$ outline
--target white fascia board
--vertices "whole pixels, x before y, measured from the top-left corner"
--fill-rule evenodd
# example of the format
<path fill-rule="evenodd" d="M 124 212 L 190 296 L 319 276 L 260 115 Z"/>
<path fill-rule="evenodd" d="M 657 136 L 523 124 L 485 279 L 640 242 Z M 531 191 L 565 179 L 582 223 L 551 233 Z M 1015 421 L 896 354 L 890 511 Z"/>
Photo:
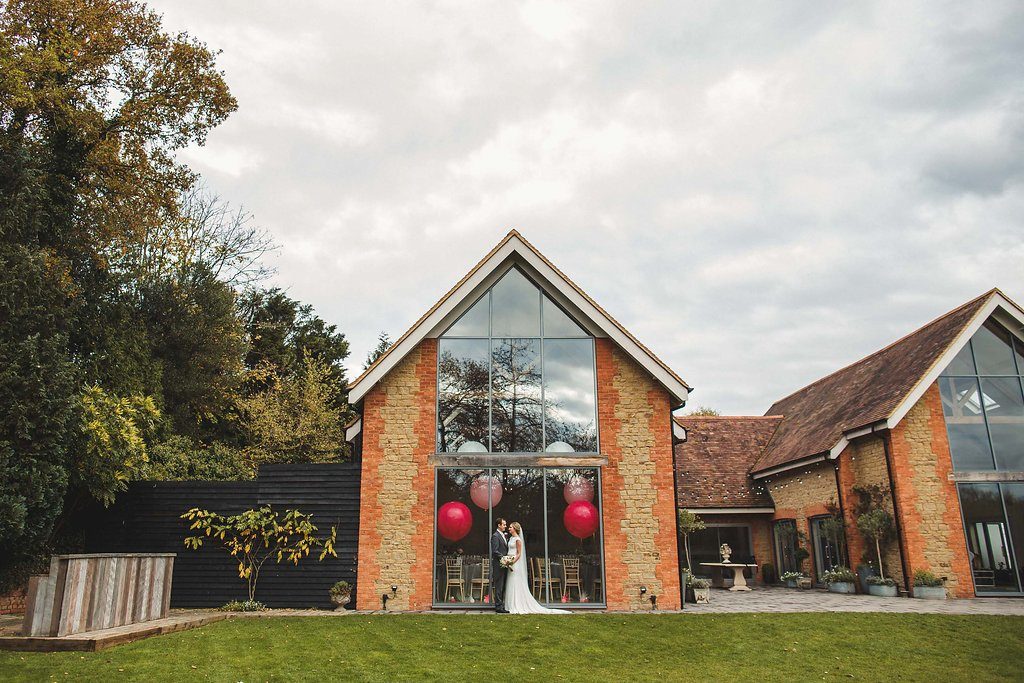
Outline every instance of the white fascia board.
<path fill-rule="evenodd" d="M 698 514 L 771 514 L 775 512 L 775 507 L 758 507 L 736 508 L 708 508 L 686 507 L 685 510 Z"/>
<path fill-rule="evenodd" d="M 672 421 L 673 431 L 673 436 L 680 442 L 685 442 L 687 439 L 687 433 L 685 428 L 674 420 Z"/>
<path fill-rule="evenodd" d="M 517 237 L 513 236 L 424 319 L 357 384 L 349 388 L 349 404 L 357 404 L 381 379 L 425 338 L 443 332 L 442 324 L 455 319 L 456 308 L 466 309 L 475 299 L 471 295 L 486 288 L 486 284 L 496 279 L 496 272 L 505 261 L 514 256 L 519 263 L 526 264 L 541 280 L 540 285 L 560 303 L 581 314 L 581 323 L 590 328 L 586 323 L 592 321 L 599 329 L 587 329 L 596 336 L 606 336 L 633 358 L 657 381 L 669 391 L 678 406 L 686 402 L 688 394 L 687 387 L 673 377 L 645 350 L 624 333 L 608 317 L 565 281 L 562 276 L 539 257 Z"/>
<path fill-rule="evenodd" d="M 362 425 L 362 420 L 361 418 L 357 420 L 346 429 L 345 436 L 346 442 L 352 442 L 361 431 Z"/>
<path fill-rule="evenodd" d="M 1024 327 L 1024 317 L 1017 307 L 997 292 L 991 298 L 975 315 L 974 319 L 962 330 L 955 340 L 933 365 L 897 407 L 887 421 L 888 428 L 894 428 L 921 398 L 924 394 L 989 317 L 994 316 L 1003 323 L 1018 337 Z M 1013 329 L 1015 322 L 1017 329 Z"/>

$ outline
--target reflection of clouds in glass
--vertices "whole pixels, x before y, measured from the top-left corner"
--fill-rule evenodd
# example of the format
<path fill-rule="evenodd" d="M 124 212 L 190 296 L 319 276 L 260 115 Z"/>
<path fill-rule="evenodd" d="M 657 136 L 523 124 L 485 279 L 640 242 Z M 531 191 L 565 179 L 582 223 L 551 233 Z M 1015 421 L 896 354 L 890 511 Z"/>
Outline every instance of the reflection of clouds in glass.
<path fill-rule="evenodd" d="M 546 439 L 548 443 L 558 440 L 569 442 L 577 451 L 596 451 L 596 402 L 594 382 L 593 342 L 589 339 L 576 340 L 545 340 L 544 353 Z"/>
<path fill-rule="evenodd" d="M 540 333 L 540 290 L 518 270 L 513 268 L 491 289 L 492 303 L 492 337 L 538 337 Z"/>

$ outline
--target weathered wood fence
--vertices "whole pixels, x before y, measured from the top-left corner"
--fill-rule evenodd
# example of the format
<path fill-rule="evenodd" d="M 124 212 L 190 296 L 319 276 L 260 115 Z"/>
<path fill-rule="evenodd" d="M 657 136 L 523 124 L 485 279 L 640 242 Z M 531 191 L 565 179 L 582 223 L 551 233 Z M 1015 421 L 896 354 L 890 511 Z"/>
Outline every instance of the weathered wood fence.
<path fill-rule="evenodd" d="M 63 636 L 158 619 L 167 616 L 171 594 L 174 553 L 156 554 L 81 554 L 52 556 L 49 574 L 31 577 L 22 634 L 32 636 Z"/>

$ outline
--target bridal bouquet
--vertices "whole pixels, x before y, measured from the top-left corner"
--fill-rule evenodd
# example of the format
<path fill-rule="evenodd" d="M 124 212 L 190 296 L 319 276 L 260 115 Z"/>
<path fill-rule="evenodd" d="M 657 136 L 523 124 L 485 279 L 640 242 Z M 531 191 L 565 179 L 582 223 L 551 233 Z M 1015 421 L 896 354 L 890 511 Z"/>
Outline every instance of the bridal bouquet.
<path fill-rule="evenodd" d="M 501 567 L 510 571 L 513 571 L 513 566 L 516 558 L 512 555 L 507 555 L 500 558 L 500 563 Z"/>

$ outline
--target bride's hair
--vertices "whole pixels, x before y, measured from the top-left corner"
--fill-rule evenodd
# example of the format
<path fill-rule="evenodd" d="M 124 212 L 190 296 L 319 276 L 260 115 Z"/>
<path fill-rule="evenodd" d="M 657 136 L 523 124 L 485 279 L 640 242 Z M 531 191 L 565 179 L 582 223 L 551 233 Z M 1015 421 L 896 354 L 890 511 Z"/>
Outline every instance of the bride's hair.
<path fill-rule="evenodd" d="M 512 522 L 510 526 L 516 530 L 517 534 L 517 535 L 522 536 L 522 529 L 521 525 L 517 522 Z"/>

